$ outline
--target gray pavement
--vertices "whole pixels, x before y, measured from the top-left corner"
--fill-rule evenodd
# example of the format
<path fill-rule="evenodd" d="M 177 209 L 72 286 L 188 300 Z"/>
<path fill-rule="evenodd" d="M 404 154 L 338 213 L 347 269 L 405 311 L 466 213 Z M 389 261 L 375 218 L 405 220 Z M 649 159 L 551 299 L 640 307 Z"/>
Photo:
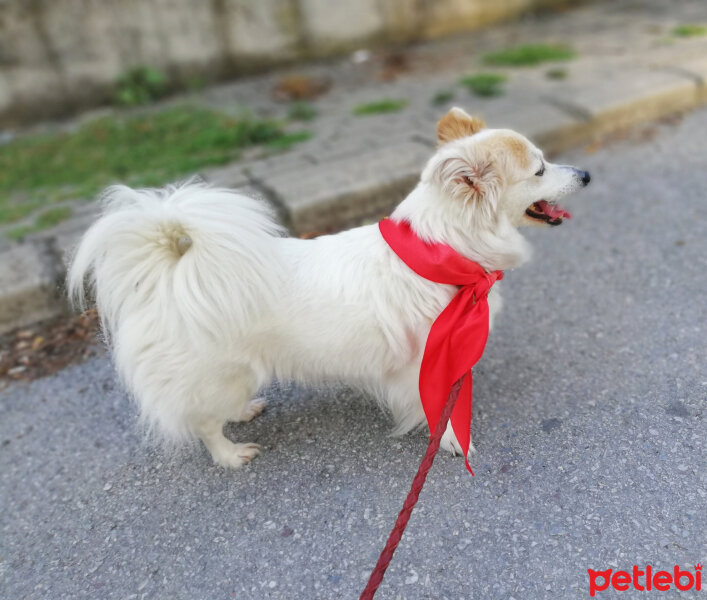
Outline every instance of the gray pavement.
<path fill-rule="evenodd" d="M 647 564 L 670 570 L 677 564 L 685 568 L 707 560 L 707 469 L 704 415 L 707 386 L 705 330 L 706 110 L 701 110 L 677 124 L 656 126 L 654 133 L 610 144 L 591 155 L 579 150 L 561 157 L 592 171 L 593 184 L 569 204 L 575 218 L 558 229 L 527 231 L 536 249 L 534 261 L 504 278 L 505 308 L 475 374 L 474 438 L 477 449 L 472 479 L 460 459 L 440 454 L 377 599 L 561 599 L 589 597 L 587 569 L 626 569 Z M 11 599 L 266 599 L 357 598 L 400 507 L 426 444 L 422 434 L 389 439 L 388 425 L 371 401 L 348 389 L 271 388 L 268 411 L 252 423 L 232 426 L 235 438 L 262 443 L 265 453 L 241 471 L 229 472 L 213 466 L 202 447 L 173 454 L 148 447 L 135 427 L 134 408 L 116 383 L 108 360 L 99 358 L 30 384 L 13 384 L 0 393 L 0 597 Z M 651 593 L 606 591 L 598 598 L 651 598 Z M 696 598 L 697 592 L 652 592 L 659 598 Z"/>

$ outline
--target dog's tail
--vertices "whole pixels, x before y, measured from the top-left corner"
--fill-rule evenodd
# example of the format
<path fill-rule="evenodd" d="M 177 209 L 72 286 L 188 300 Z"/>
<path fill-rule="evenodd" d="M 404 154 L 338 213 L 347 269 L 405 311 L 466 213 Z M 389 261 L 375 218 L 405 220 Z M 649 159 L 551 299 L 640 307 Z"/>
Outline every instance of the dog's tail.
<path fill-rule="evenodd" d="M 225 358 L 213 356 L 214 347 L 225 353 L 233 349 L 235 338 L 266 309 L 270 300 L 280 293 L 280 263 L 274 238 L 283 234 L 266 203 L 233 192 L 193 181 L 159 190 L 151 189 L 135 190 L 122 186 L 111 187 L 104 193 L 102 215 L 83 236 L 71 260 L 67 280 L 68 293 L 74 304 L 84 309 L 86 302 L 85 289 L 94 297 L 105 335 L 112 348 L 118 369 L 126 385 L 134 391 L 145 389 L 144 376 L 154 383 L 155 374 L 146 370 L 163 370 L 168 378 L 169 360 L 183 370 L 196 360 L 219 362 Z"/>

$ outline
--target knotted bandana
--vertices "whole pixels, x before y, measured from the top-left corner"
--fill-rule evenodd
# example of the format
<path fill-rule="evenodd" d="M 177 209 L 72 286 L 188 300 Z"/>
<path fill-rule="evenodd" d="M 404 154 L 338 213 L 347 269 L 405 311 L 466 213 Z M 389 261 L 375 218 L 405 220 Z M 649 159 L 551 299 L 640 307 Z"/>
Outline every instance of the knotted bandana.
<path fill-rule="evenodd" d="M 472 368 L 482 356 L 487 341 L 489 329 L 489 309 L 487 297 L 491 286 L 503 277 L 502 271 L 487 272 L 478 264 L 464 257 L 446 244 L 425 242 L 414 233 L 408 223 L 384 219 L 379 222 L 379 229 L 384 239 L 396 255 L 416 274 L 436 283 L 460 286 L 459 290 L 433 323 L 426 342 L 419 377 L 419 390 L 430 433 L 434 430 L 454 384 L 461 380 L 458 399 L 452 412 L 450 420 L 454 432 L 464 454 L 466 467 L 474 475 L 467 458 L 470 442 L 470 426 L 472 411 Z"/>

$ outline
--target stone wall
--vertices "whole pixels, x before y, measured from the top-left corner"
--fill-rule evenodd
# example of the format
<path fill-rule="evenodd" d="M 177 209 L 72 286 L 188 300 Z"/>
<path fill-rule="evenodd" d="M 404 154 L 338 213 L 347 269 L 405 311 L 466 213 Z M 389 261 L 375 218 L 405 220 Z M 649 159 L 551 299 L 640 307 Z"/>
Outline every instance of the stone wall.
<path fill-rule="evenodd" d="M 175 82 L 195 76 L 212 79 L 260 70 L 285 62 L 346 51 L 360 45 L 423 39 L 473 29 L 558 0 L 133 0 L 0 0 L 0 124 L 54 115 L 105 101 L 116 78 L 133 66 L 152 66 L 166 71 Z"/>

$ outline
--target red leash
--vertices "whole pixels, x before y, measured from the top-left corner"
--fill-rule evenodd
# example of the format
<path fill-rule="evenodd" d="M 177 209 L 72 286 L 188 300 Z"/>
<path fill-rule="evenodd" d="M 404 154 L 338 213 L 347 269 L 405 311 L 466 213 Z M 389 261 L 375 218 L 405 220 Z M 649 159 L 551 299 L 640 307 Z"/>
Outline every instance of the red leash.
<path fill-rule="evenodd" d="M 374 568 L 366 586 L 361 595 L 359 600 L 372 600 L 380 584 L 398 546 L 426 479 L 428 473 L 431 468 L 441 440 L 461 389 L 463 377 L 453 385 L 450 392 L 434 431 L 430 438 L 427 449 L 414 478 L 409 492 L 406 498 L 402 509 Z"/>
<path fill-rule="evenodd" d="M 489 325 L 489 308 L 487 296 L 493 284 L 504 277 L 502 271 L 487 272 L 481 265 L 466 258 L 446 244 L 427 242 L 420 238 L 407 222 L 384 219 L 379 222 L 380 233 L 393 252 L 417 275 L 435 283 L 457 286 L 458 291 L 433 323 L 427 338 L 420 369 L 419 386 L 421 401 L 432 434 L 427 449 L 412 483 L 411 488 L 360 600 L 371 600 L 374 596 L 404 532 L 434 459 L 446 427 L 450 423 L 463 452 L 467 469 L 473 475 L 467 456 L 470 445 L 470 425 L 472 409 L 472 368 L 481 357 L 488 337 Z M 462 401 L 456 401 L 461 394 Z"/>

